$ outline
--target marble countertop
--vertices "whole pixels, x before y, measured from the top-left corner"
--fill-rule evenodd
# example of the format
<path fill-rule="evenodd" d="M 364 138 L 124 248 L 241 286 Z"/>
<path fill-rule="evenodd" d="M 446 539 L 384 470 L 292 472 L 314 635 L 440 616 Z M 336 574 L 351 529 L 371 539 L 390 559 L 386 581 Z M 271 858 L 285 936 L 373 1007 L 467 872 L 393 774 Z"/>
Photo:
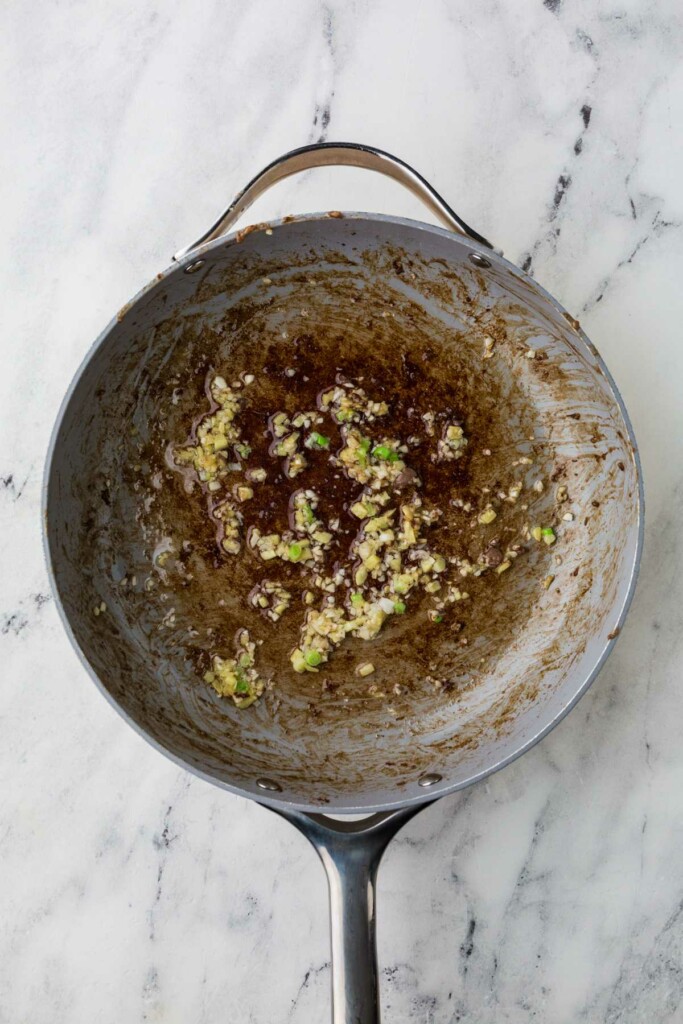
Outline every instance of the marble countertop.
<path fill-rule="evenodd" d="M 116 309 L 212 221 L 234 192 L 268 161 L 289 148 L 325 138 L 373 142 L 415 164 L 465 218 L 562 300 L 599 347 L 622 390 L 642 451 L 649 509 L 641 579 L 629 620 L 605 670 L 575 711 L 538 748 L 486 783 L 436 804 L 411 822 L 389 848 L 379 879 L 379 940 L 385 1020 L 416 1023 L 658 1024 L 683 1020 L 683 685 L 683 339 L 683 18 L 678 0 L 480 0 L 408 0 L 164 3 L 153 0 L 4 5 L 0 73 L 3 79 L 2 272 L 0 443 L 0 1023 L 5 1024 L 185 1023 L 303 1024 L 328 1020 L 330 975 L 325 880 L 314 853 L 290 826 L 254 804 L 227 795 L 175 768 L 130 731 L 98 694 L 69 646 L 50 596 L 40 543 L 39 496 L 44 453 L 61 396 L 90 343 Z M 251 219 L 335 206 L 423 217 L 417 202 L 380 178 L 355 171 L 326 171 L 291 179 L 255 208 Z"/>

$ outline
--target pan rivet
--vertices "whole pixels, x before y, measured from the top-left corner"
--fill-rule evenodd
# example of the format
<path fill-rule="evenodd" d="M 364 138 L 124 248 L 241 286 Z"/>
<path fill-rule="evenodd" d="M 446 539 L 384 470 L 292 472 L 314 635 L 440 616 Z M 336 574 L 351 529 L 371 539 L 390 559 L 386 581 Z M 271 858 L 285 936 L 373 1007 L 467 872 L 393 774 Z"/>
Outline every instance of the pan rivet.
<path fill-rule="evenodd" d="M 468 257 L 470 261 L 478 267 L 487 268 L 491 267 L 491 262 L 487 258 L 480 254 L 475 252 L 471 252 Z"/>
<path fill-rule="evenodd" d="M 193 273 L 197 271 L 203 266 L 204 266 L 206 261 L 203 259 L 199 259 L 187 265 L 184 269 L 184 273 L 189 274 Z"/>
<path fill-rule="evenodd" d="M 256 780 L 256 786 L 263 790 L 275 792 L 282 792 L 282 787 L 276 782 L 267 778 L 260 778 Z"/>
<path fill-rule="evenodd" d="M 418 781 L 419 786 L 425 788 L 433 786 L 442 780 L 442 775 L 435 773 L 429 773 L 421 777 Z"/>

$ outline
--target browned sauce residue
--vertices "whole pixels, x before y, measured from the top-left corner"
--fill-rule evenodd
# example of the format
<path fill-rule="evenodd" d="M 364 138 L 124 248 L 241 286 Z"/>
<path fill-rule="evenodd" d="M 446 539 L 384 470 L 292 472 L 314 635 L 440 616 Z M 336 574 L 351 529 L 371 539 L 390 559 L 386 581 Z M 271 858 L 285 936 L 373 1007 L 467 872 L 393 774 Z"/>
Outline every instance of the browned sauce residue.
<path fill-rule="evenodd" d="M 311 229 L 297 220 L 243 236 L 243 245 L 220 248 L 201 276 L 167 276 L 115 328 L 89 392 L 79 391 L 68 428 L 75 469 L 61 487 L 70 498 L 68 518 L 51 509 L 51 526 L 70 566 L 58 584 L 79 621 L 78 641 L 112 697 L 160 743 L 223 781 L 252 784 L 261 774 L 275 779 L 298 800 L 352 802 L 361 794 L 414 784 L 421 772 L 437 770 L 455 780 L 477 765 L 478 749 L 491 738 L 516 744 L 550 713 L 556 695 L 595 638 L 614 626 L 613 610 L 631 539 L 637 480 L 619 409 L 605 377 L 597 375 L 583 340 L 532 285 L 496 265 L 485 272 L 447 258 L 446 244 L 405 228 L 410 246 L 361 242 L 362 229 L 352 217 L 324 217 Z M 306 452 L 310 467 L 292 482 L 269 453 L 268 413 L 315 408 L 317 393 L 341 376 L 392 402 L 390 433 L 407 438 L 424 412 L 433 411 L 461 422 L 469 442 L 462 459 L 433 465 L 418 447 L 408 462 L 424 479 L 424 504 L 444 509 L 444 517 L 426 534 L 433 549 L 483 559 L 491 571 L 463 583 L 470 595 L 438 623 L 428 616 L 434 599 L 420 591 L 404 615 L 392 615 L 374 641 L 348 639 L 318 674 L 296 674 L 288 661 L 304 614 L 300 568 L 277 565 L 294 599 L 277 623 L 247 606 L 254 583 L 271 573 L 251 557 L 227 558 L 217 545 L 216 526 L 207 513 L 208 495 L 167 463 L 168 447 L 186 443 L 190 427 L 207 412 L 206 380 L 219 373 L 230 382 L 244 372 L 254 374 L 242 430 L 254 449 L 247 462 L 269 471 L 245 514 L 279 530 L 287 527 L 291 490 L 309 486 L 320 494 L 320 519 L 340 512 L 339 546 L 350 541 L 352 525 L 346 506 L 356 491 L 315 452 Z M 243 711 L 219 696 L 202 679 L 212 653 L 233 654 L 236 632 L 246 626 L 258 647 L 259 670 L 269 684 L 257 703 Z M 495 572 L 502 547 L 535 524 L 554 528 L 557 545 L 522 539 L 526 549 L 502 576 Z M 495 523 L 471 524 L 487 495 L 499 502 Z M 494 498 L 517 477 L 524 483 L 517 505 Z M 326 421 L 331 450 L 339 450 L 339 432 Z M 367 679 L 354 674 L 362 660 L 376 665 Z M 448 503 L 455 497 L 473 503 L 471 514 Z M 493 340 L 492 358 L 484 359 L 486 337 Z M 304 240 L 288 248 L 288 231 Z"/>
<path fill-rule="evenodd" d="M 418 305 L 395 310 L 363 304 L 361 316 L 355 310 L 357 296 L 350 296 L 353 330 L 337 321 L 307 316 L 305 306 L 284 332 L 258 331 L 259 314 L 248 305 L 226 317 L 225 329 L 202 334 L 199 359 L 177 380 L 176 405 L 163 396 L 155 440 L 144 453 L 152 477 L 159 473 L 165 483 L 154 495 L 153 515 L 142 514 L 146 530 L 158 539 L 170 538 L 170 556 L 164 560 L 164 582 L 172 594 L 175 632 L 188 634 L 184 646 L 195 661 L 198 677 L 208 669 L 211 653 L 231 658 L 236 631 L 245 626 L 258 644 L 259 672 L 274 683 L 273 695 L 308 694 L 309 700 L 398 698 L 414 692 L 443 694 L 469 687 L 506 637 L 510 640 L 531 614 L 537 593 L 528 585 L 520 595 L 510 582 L 529 558 L 535 567 L 549 556 L 522 528 L 535 515 L 552 522 L 552 501 L 531 487 L 542 467 L 534 458 L 534 422 L 521 394 L 497 369 L 495 360 L 434 332 Z M 286 531 L 291 522 L 291 494 L 303 486 L 321 497 L 316 514 L 326 523 L 338 517 L 339 528 L 321 571 L 330 574 L 344 562 L 360 524 L 348 509 L 363 489 L 330 461 L 328 452 L 305 450 L 308 466 L 294 481 L 285 476 L 282 459 L 273 457 L 269 419 L 275 411 L 294 413 L 316 408 L 321 391 L 340 382 L 362 387 L 372 400 L 386 400 L 391 411 L 364 429 L 377 443 L 385 436 L 419 440 L 404 458 L 422 482 L 418 490 L 425 507 L 443 514 L 428 530 L 429 549 L 486 567 L 484 576 L 461 578 L 456 567 L 449 566 L 448 580 L 471 595 L 437 614 L 438 596 L 414 592 L 408 600 L 408 613 L 388 620 L 378 637 L 370 641 L 348 639 L 316 676 L 293 673 L 289 658 L 298 641 L 310 575 L 297 564 L 262 562 L 244 546 L 238 558 L 221 552 L 206 506 L 212 498 L 195 483 L 192 494 L 186 493 L 187 475 L 172 474 L 162 459 L 168 443 L 184 444 L 188 424 L 207 414 L 206 385 L 217 372 L 227 381 L 237 381 L 247 372 L 256 378 L 244 392 L 239 430 L 252 449 L 240 472 L 232 473 L 228 487 L 245 481 L 244 469 L 264 467 L 268 480 L 254 485 L 255 497 L 241 508 L 245 521 L 265 533 Z M 279 622 L 271 623 L 248 605 L 248 597 L 263 579 L 276 580 L 290 592 L 293 600 Z M 460 459 L 436 462 L 433 457 L 446 423 L 461 423 L 469 442 Z M 320 429 L 330 440 L 331 454 L 344 447 L 341 429 L 328 415 Z M 486 334 L 502 347 L 505 343 L 505 325 L 489 317 Z M 518 545 L 519 562 L 503 574 L 496 571 L 510 545 Z M 476 516 L 491 503 L 497 511 L 495 522 L 482 526 Z M 516 480 L 525 483 L 517 502 L 500 498 Z M 367 659 L 376 667 L 370 679 L 358 678 L 354 670 Z M 532 465 L 513 466 L 520 457 L 531 458 Z M 428 434 L 424 417 L 434 416 Z M 541 584 L 541 567 L 532 569 Z M 403 499 L 394 492 L 392 506 Z"/>

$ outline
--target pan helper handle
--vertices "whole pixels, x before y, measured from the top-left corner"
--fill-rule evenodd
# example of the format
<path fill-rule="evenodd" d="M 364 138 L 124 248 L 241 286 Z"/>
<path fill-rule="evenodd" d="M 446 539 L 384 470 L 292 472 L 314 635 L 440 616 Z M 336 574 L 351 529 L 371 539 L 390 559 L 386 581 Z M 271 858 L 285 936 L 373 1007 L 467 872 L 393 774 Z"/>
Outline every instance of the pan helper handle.
<path fill-rule="evenodd" d="M 328 879 L 331 925 L 332 975 L 332 1024 L 380 1024 L 379 994 L 376 939 L 376 881 L 379 864 L 388 844 L 405 823 L 428 804 L 423 804 L 388 812 L 381 812 L 357 821 L 333 819 L 321 814 L 313 814 L 272 808 L 297 827 L 313 845 L 324 866 Z"/>
<path fill-rule="evenodd" d="M 430 211 L 450 230 L 464 235 L 483 246 L 493 250 L 492 244 L 462 220 L 423 176 L 404 161 L 382 150 L 361 144 L 345 142 L 313 144 L 295 149 L 273 161 L 249 182 L 215 224 L 196 241 L 175 254 L 174 259 L 180 262 L 204 244 L 226 235 L 245 211 L 252 205 L 255 200 L 275 184 L 294 174 L 322 166 L 351 166 L 371 170 L 394 179 L 419 198 Z"/>

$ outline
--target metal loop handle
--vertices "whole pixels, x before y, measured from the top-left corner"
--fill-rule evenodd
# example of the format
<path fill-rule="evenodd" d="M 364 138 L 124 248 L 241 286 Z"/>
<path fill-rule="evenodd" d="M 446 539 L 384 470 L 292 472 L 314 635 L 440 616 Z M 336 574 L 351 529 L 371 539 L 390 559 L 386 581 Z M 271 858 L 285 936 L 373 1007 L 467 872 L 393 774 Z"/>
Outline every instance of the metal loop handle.
<path fill-rule="evenodd" d="M 423 176 L 404 161 L 382 150 L 361 144 L 340 142 L 315 144 L 295 149 L 273 161 L 249 182 L 215 224 L 196 241 L 175 254 L 174 259 L 179 261 L 205 243 L 216 239 L 227 233 L 254 201 L 272 186 L 290 176 L 303 171 L 324 166 L 351 166 L 374 171 L 394 179 L 419 198 L 424 204 L 447 228 L 467 236 L 477 243 L 491 249 L 495 247 L 460 218 Z"/>

